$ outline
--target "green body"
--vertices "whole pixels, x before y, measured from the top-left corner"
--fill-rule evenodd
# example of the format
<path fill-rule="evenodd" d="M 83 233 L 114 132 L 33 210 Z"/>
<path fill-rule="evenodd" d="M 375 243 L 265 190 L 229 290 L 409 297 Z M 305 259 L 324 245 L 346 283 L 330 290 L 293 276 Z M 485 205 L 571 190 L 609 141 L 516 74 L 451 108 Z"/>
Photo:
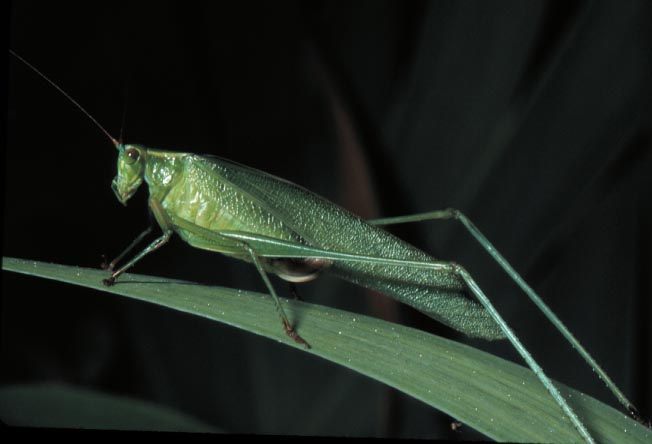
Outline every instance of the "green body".
<path fill-rule="evenodd" d="M 119 145 L 118 175 L 114 182 L 114 190 L 124 204 L 144 180 L 150 189 L 150 206 L 159 204 L 165 215 L 155 215 L 163 229 L 171 229 L 192 246 L 225 254 L 243 260 L 251 261 L 250 253 L 242 247 L 242 243 L 219 233 L 234 232 L 251 234 L 330 251 L 385 259 L 429 263 L 438 261 L 422 251 L 302 187 L 260 171 L 219 158 L 153 149 L 135 145 Z M 491 339 L 505 338 L 501 329 L 482 306 L 468 297 L 464 281 L 453 272 L 414 267 L 410 265 L 394 265 L 356 261 L 336 260 L 328 263 L 328 270 L 337 276 L 367 288 L 375 290 L 411 306 L 445 324 L 470 336 Z M 261 263 L 266 270 L 289 280 L 287 263 L 265 258 Z M 208 231 L 217 236 L 207 236 Z"/>

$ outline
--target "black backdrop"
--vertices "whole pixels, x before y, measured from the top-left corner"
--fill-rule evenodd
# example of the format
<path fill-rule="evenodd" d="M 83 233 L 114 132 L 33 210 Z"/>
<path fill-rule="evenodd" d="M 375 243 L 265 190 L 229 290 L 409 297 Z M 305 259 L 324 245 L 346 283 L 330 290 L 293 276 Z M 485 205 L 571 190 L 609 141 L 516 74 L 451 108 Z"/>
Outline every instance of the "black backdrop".
<path fill-rule="evenodd" d="M 466 212 L 544 298 L 645 414 L 650 416 L 650 265 L 651 130 L 652 7 L 646 0 L 627 2 L 294 2 L 153 2 L 148 5 L 131 2 L 13 2 L 11 47 L 56 81 L 116 136 L 123 130 L 125 140 L 157 147 L 220 155 L 291 180 L 366 215 L 398 215 L 454 206 Z M 230 432 L 365 436 L 441 437 L 450 432 L 450 418 L 351 372 L 279 344 L 231 328 L 118 297 L 3 273 L 1 383 L 61 382 L 166 404 Z M 15 60 L 10 61 L 3 255 L 95 267 L 102 253 L 115 254 L 148 224 L 144 191 L 123 208 L 115 199 L 109 186 L 115 171 L 115 151 L 101 133 L 57 92 Z M 462 262 L 486 290 L 550 376 L 613 404 L 600 382 L 468 236 L 450 221 L 402 227 L 397 233 L 441 258 Z M 178 239 L 138 265 L 134 271 L 240 288 L 263 290 L 252 267 L 188 247 Z M 326 277 L 299 289 L 305 300 L 363 312 L 378 312 L 377 304 L 363 292 Z M 396 320 L 451 337 L 457 335 L 409 309 L 394 306 Z M 338 131 L 342 121 L 353 122 L 366 163 L 355 163 L 356 143 Z M 508 345 L 466 341 L 511 359 L 518 360 Z M 339 93 L 347 111 L 334 118 L 329 97 Z M 462 439 L 475 436 L 465 428 Z"/>

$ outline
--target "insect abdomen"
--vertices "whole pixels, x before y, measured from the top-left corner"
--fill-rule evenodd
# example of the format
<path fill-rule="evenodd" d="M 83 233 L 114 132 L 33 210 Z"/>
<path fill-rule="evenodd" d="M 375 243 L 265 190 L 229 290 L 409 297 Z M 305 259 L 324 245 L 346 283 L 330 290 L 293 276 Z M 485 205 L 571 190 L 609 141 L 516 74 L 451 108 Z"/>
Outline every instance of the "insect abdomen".
<path fill-rule="evenodd" d="M 431 263 L 437 260 L 433 257 L 387 232 L 366 222 L 340 207 L 301 187 L 270 175 L 220 159 L 215 164 L 224 180 L 235 185 L 253 199 L 277 213 L 287 227 L 303 239 L 305 244 L 321 249 L 387 259 Z M 437 270 L 366 262 L 334 261 L 330 271 L 342 278 L 362 286 L 379 291 L 419 310 L 441 322 L 470 336 L 491 339 L 505 338 L 503 333 L 488 312 L 477 302 L 467 297 L 467 290 L 462 279 L 453 273 Z"/>

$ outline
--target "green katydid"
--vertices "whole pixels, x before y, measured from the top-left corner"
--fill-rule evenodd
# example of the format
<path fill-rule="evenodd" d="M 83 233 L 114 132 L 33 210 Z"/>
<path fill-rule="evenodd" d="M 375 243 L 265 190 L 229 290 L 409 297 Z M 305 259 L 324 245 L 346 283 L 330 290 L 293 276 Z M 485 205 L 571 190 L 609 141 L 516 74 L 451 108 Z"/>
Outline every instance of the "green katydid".
<path fill-rule="evenodd" d="M 459 211 L 451 209 L 418 215 L 366 221 L 301 187 L 284 180 L 221 158 L 149 148 L 141 145 L 124 144 L 114 138 L 82 107 L 57 85 L 12 51 L 14 55 L 67 97 L 103 131 L 118 151 L 118 172 L 112 186 L 118 200 L 125 205 L 145 181 L 149 189 L 149 207 L 163 233 L 119 269 L 113 268 L 153 230 L 147 229 L 107 266 L 112 273 L 104 282 L 110 286 L 123 273 L 146 255 L 164 245 L 175 232 L 191 246 L 220 253 L 252 263 L 258 271 L 275 303 L 285 331 L 294 341 L 308 348 L 308 344 L 293 328 L 268 277 L 272 273 L 289 282 L 303 282 L 314 279 L 324 270 L 356 284 L 379 291 L 422 312 L 439 321 L 470 336 L 491 340 L 508 339 L 536 374 L 586 442 L 595 442 L 583 424 L 465 269 L 458 264 L 440 261 L 383 230 L 378 226 L 435 219 L 458 219 L 537 305 L 607 384 L 619 401 L 636 417 L 636 410 L 595 361 L 554 314 L 470 221 Z"/>

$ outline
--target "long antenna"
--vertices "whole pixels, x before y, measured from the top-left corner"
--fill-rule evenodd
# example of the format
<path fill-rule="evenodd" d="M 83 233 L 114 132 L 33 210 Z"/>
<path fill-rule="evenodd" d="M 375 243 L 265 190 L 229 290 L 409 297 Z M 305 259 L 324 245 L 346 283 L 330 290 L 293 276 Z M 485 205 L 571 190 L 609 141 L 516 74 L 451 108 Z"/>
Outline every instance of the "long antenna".
<path fill-rule="evenodd" d="M 8 49 L 10 53 L 46 81 L 63 95 L 69 100 L 80 110 L 109 138 L 116 148 L 120 146 L 120 143 L 84 108 L 74 99 L 53 81 L 51 80 L 45 75 L 19 55 L 12 50 Z"/>

